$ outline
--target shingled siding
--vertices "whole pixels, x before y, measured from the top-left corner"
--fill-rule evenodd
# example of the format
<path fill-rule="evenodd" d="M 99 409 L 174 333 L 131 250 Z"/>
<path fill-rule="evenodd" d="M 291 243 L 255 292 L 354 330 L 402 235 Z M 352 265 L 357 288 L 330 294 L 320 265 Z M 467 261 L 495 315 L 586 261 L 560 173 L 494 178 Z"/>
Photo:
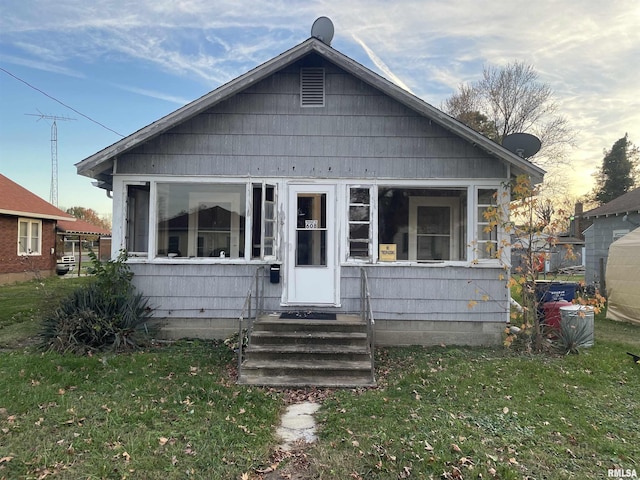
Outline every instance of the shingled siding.
<path fill-rule="evenodd" d="M 499 343 L 509 315 L 508 291 L 505 280 L 499 280 L 505 272 L 499 268 L 475 267 L 459 267 L 427 265 L 415 266 L 378 266 L 366 267 L 372 301 L 373 314 L 376 322 L 376 342 L 382 345 L 437 345 L 441 344 L 494 345 Z M 356 286 L 360 280 L 360 268 L 342 267 L 342 293 L 357 292 Z M 343 307 L 359 305 L 359 299 L 343 298 Z"/>
<path fill-rule="evenodd" d="M 396 266 L 367 266 L 378 344 L 394 345 L 455 343 L 460 344 L 494 344 L 499 342 L 500 334 L 508 317 L 508 297 L 504 281 L 499 280 L 501 269 L 472 267 Z M 143 293 L 153 292 L 149 302 L 155 309 L 154 316 L 164 330 L 164 336 L 224 338 L 237 330 L 237 319 L 241 312 L 249 288 L 254 285 L 254 277 L 258 267 L 254 265 L 195 264 L 185 265 L 132 264 L 135 285 Z M 360 308 L 360 267 L 342 266 L 341 271 L 341 307 L 329 310 L 344 313 L 358 313 Z M 282 284 L 271 284 L 265 276 L 265 312 L 283 311 L 280 305 Z"/>
<path fill-rule="evenodd" d="M 294 177 L 350 178 L 507 178 L 506 166 L 480 149 L 456 137 L 441 127 L 337 68 L 327 65 L 325 107 L 300 107 L 299 66 L 293 66 L 268 78 L 118 158 L 117 174 L 141 174 Z"/>
<path fill-rule="evenodd" d="M 593 283 L 600 284 L 601 280 L 600 261 L 602 258 L 605 269 L 608 256 L 609 248 L 614 239 L 614 231 L 619 235 L 634 230 L 640 222 L 640 214 L 631 213 L 627 216 L 628 221 L 623 220 L 624 215 L 615 215 L 595 218 L 591 227 L 585 231 L 586 260 L 585 263 L 585 282 L 589 284 Z"/>

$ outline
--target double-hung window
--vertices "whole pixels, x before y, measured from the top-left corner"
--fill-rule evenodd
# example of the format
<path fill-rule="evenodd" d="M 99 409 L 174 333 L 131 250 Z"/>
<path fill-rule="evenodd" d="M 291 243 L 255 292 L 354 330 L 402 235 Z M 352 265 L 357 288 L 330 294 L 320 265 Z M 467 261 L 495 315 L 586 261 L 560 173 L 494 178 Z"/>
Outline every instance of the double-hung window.
<path fill-rule="evenodd" d="M 42 233 L 42 224 L 41 220 L 20 218 L 18 221 L 18 255 L 41 255 Z"/>

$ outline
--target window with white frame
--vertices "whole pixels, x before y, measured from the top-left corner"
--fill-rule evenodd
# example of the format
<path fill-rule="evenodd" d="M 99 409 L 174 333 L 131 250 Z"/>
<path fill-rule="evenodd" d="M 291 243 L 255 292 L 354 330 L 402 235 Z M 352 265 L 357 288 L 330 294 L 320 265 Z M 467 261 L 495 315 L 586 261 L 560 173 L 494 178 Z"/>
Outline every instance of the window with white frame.
<path fill-rule="evenodd" d="M 42 224 L 41 220 L 21 218 L 18 221 L 18 255 L 41 255 L 42 231 Z"/>
<path fill-rule="evenodd" d="M 276 199 L 276 185 L 256 183 L 252 185 L 252 198 L 253 202 L 252 211 L 252 251 L 251 255 L 252 259 L 269 258 L 275 258 L 276 226 L 276 216 L 277 212 Z"/>
<path fill-rule="evenodd" d="M 496 219 L 497 200 L 498 192 L 496 188 L 479 188 L 477 191 L 477 208 L 476 257 L 479 259 L 491 259 L 496 257 L 498 246 L 498 231 Z"/>
<path fill-rule="evenodd" d="M 156 256 L 200 258 L 204 257 L 227 258 L 244 258 L 245 254 L 246 186 L 235 184 L 195 184 L 157 183 L 157 199 Z"/>
<path fill-rule="evenodd" d="M 132 256 L 146 255 L 148 251 L 149 231 L 149 215 L 150 193 L 150 186 L 148 182 L 141 185 L 127 185 L 126 214 L 125 242 L 127 253 Z"/>
<path fill-rule="evenodd" d="M 421 262 L 461 261 L 467 258 L 466 240 L 467 222 L 467 188 L 427 188 L 387 187 L 379 186 L 378 191 L 378 244 L 395 245 L 396 259 Z"/>
<path fill-rule="evenodd" d="M 369 187 L 350 187 L 348 193 L 349 197 L 348 212 L 348 257 L 352 259 L 370 259 L 371 253 L 371 195 Z"/>

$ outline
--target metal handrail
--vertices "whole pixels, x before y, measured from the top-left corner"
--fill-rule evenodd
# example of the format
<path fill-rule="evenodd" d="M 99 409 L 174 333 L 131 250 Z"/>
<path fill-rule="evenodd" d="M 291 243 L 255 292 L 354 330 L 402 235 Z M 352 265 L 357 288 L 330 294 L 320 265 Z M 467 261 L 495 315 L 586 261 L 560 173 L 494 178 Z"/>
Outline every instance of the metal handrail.
<path fill-rule="evenodd" d="M 241 374 L 243 355 L 243 345 L 244 341 L 243 334 L 243 323 L 246 317 L 248 321 L 247 330 L 247 346 L 249 346 L 254 322 L 264 311 L 264 266 L 259 266 L 256 271 L 253 282 L 248 291 L 240 314 L 238 318 L 239 323 L 238 330 L 238 378 Z M 252 298 L 255 301 L 253 310 L 252 308 Z M 255 294 L 253 293 L 255 288 Z"/>
<path fill-rule="evenodd" d="M 367 274 L 364 268 L 361 268 L 361 299 L 361 320 L 367 324 L 367 335 L 369 346 L 371 361 L 371 381 L 375 384 L 375 322 L 371 305 L 371 298 Z"/>

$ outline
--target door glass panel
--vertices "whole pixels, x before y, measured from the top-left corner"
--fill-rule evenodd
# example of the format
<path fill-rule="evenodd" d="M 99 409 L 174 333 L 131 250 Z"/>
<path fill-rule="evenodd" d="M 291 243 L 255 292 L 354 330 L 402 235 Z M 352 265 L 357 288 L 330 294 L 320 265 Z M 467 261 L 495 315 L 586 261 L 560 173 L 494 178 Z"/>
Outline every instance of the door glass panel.
<path fill-rule="evenodd" d="M 296 266 L 327 266 L 326 252 L 327 248 L 326 241 L 327 232 L 326 217 L 326 193 L 298 193 L 297 198 L 296 255 Z"/>

